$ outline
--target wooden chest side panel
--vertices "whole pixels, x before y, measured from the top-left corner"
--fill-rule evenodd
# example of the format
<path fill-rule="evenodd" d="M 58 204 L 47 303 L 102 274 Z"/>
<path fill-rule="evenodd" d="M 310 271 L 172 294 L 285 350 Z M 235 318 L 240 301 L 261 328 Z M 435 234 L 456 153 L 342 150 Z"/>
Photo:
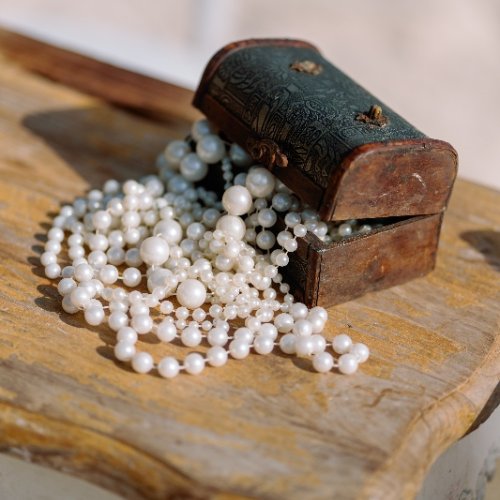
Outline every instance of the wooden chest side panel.
<path fill-rule="evenodd" d="M 319 273 L 313 273 L 312 269 L 308 270 L 309 283 L 306 288 L 316 287 L 316 297 L 311 296 L 311 303 L 325 306 L 345 302 L 369 292 L 386 288 L 403 283 L 426 274 L 434 268 L 442 218 L 441 213 L 401 222 L 388 229 L 377 232 L 358 239 L 349 240 L 323 251 Z"/>

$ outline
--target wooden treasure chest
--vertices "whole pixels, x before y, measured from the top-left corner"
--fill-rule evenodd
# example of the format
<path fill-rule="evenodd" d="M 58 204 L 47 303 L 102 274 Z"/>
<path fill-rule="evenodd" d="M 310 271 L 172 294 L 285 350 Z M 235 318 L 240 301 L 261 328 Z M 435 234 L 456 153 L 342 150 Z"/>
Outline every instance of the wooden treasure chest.
<path fill-rule="evenodd" d="M 385 288 L 425 275 L 434 268 L 443 214 L 450 196 L 457 169 L 457 154 L 451 145 L 443 141 L 428 138 L 400 116 L 326 60 L 314 46 L 302 41 L 281 39 L 259 39 L 238 42 L 225 46 L 208 63 L 194 98 L 194 103 L 228 138 L 243 147 L 257 162 L 265 165 L 306 204 L 317 210 L 322 221 L 338 224 L 348 223 L 364 230 L 355 230 L 348 236 L 325 243 L 311 233 L 299 241 L 298 251 L 290 255 L 290 262 L 283 272 L 296 296 L 310 306 L 317 305 L 327 306 L 349 300 L 368 292 Z"/>

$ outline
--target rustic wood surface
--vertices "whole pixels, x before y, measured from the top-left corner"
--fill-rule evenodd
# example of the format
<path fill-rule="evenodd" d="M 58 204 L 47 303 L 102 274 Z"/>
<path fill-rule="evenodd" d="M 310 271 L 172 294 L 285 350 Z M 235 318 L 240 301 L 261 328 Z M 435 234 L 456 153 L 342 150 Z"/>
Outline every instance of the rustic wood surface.
<path fill-rule="evenodd" d="M 327 337 L 348 330 L 355 340 L 367 342 L 374 354 L 355 376 L 313 374 L 308 361 L 277 355 L 232 361 L 223 369 L 209 369 L 199 377 L 181 376 L 170 382 L 153 375 L 140 376 L 112 360 L 113 337 L 106 327 L 86 328 L 81 317 L 63 314 L 54 284 L 44 278 L 38 260 L 50 216 L 62 204 L 110 177 L 121 179 L 151 171 L 153 159 L 168 139 L 185 135 L 193 112 L 188 103 L 190 95 L 162 85 L 163 116 L 171 101 L 176 120 L 155 121 L 114 108 L 105 101 L 47 79 L 24 67 L 23 51 L 36 50 L 37 72 L 42 71 L 45 47 L 25 40 L 20 58 L 15 62 L 19 38 L 2 32 L 0 52 L 0 450 L 86 478 L 130 498 L 222 497 L 374 499 L 413 498 L 434 458 L 471 428 L 486 403 L 497 406 L 491 399 L 500 375 L 500 193 L 458 180 L 444 223 L 436 270 L 427 277 L 330 309 Z M 89 74 L 90 61 L 76 57 L 73 71 Z M 181 347 L 150 345 L 157 354 L 185 352 Z M 135 92 L 140 92 L 142 79 L 134 77 Z M 53 65 L 55 51 L 47 60 Z"/>

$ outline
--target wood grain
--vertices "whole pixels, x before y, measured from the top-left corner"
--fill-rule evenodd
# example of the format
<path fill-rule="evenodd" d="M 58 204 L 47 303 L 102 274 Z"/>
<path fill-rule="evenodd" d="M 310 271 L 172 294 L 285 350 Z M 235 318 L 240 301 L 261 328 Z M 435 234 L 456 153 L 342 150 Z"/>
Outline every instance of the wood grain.
<path fill-rule="evenodd" d="M 85 329 L 82 318 L 62 313 L 55 286 L 42 276 L 38 259 L 50 214 L 91 186 L 99 186 L 108 176 L 123 179 L 152 171 L 152 160 L 168 139 L 185 135 L 192 110 L 176 105 L 176 93 L 163 83 L 164 112 L 176 108 L 175 121 L 154 121 L 122 111 L 102 100 L 39 76 L 13 60 L 17 52 L 3 35 L 0 59 L 0 447 L 4 451 L 83 477 L 130 498 L 219 498 L 242 497 L 277 498 L 395 499 L 413 498 L 434 458 L 466 432 L 498 385 L 500 370 L 500 239 L 500 193 L 459 180 L 445 218 L 436 271 L 424 278 L 330 309 L 327 337 L 349 329 L 354 339 L 368 343 L 374 355 L 354 377 L 312 374 L 309 362 L 280 355 L 263 357 L 252 355 L 244 361 L 231 361 L 224 369 L 209 369 L 200 377 L 183 376 L 169 382 L 156 376 L 138 376 L 111 358 L 113 335 L 104 327 Z M 182 347 L 149 345 L 158 356 L 171 352 L 182 355 Z M 37 56 L 43 60 L 43 45 Z"/>

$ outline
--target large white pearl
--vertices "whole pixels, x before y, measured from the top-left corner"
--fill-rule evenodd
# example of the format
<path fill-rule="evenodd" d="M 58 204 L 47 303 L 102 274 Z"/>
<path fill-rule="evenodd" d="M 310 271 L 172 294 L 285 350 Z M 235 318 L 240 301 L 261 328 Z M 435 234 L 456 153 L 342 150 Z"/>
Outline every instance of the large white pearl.
<path fill-rule="evenodd" d="M 231 215 L 225 215 L 220 218 L 217 223 L 216 228 L 217 229 L 223 232 L 226 236 L 230 236 L 237 240 L 242 240 L 245 234 L 246 230 L 246 226 L 244 221 L 240 217 Z"/>
<path fill-rule="evenodd" d="M 196 375 L 202 372 L 205 366 L 205 361 L 202 355 L 198 353 L 191 353 L 186 356 L 184 363 L 184 367 L 187 372 L 192 375 Z"/>
<path fill-rule="evenodd" d="M 222 199 L 223 208 L 231 215 L 238 216 L 248 213 L 252 206 L 252 196 L 247 188 L 243 186 L 233 185 L 224 192 Z"/>
<path fill-rule="evenodd" d="M 339 354 L 344 354 L 350 351 L 352 344 L 352 340 L 347 334 L 341 334 L 334 337 L 332 341 L 332 346 L 333 350 Z"/>
<path fill-rule="evenodd" d="M 346 374 L 352 374 L 357 370 L 358 366 L 358 362 L 356 356 L 352 354 L 347 353 L 340 356 L 338 360 L 338 368 L 341 373 Z"/>
<path fill-rule="evenodd" d="M 146 264 L 153 265 L 160 265 L 164 263 L 168 260 L 169 254 L 169 244 L 162 238 L 154 236 L 147 238 L 141 243 L 140 250 L 140 255 L 142 259 Z"/>
<path fill-rule="evenodd" d="M 166 241 L 170 245 L 176 245 L 181 241 L 183 234 L 182 226 L 175 220 L 171 219 L 165 219 L 167 220 L 162 220 L 155 225 L 153 234 L 156 236 L 159 236 Z"/>
<path fill-rule="evenodd" d="M 182 306 L 188 307 L 190 309 L 195 309 L 203 305 L 206 299 L 206 289 L 203 283 L 195 279 L 187 279 L 180 284 L 177 289 L 177 299 L 179 303 Z"/>
<path fill-rule="evenodd" d="M 313 367 L 317 372 L 324 373 L 328 372 L 332 369 L 334 362 L 332 355 L 326 352 L 321 352 L 314 355 L 313 358 Z"/>
<path fill-rule="evenodd" d="M 152 356 L 148 353 L 144 352 L 137 352 L 132 359 L 132 368 L 138 373 L 142 374 L 147 373 L 152 369 L 154 364 Z"/>
<path fill-rule="evenodd" d="M 169 356 L 162 359 L 158 364 L 158 371 L 161 376 L 165 378 L 174 378 L 179 372 L 180 367 L 178 361 L 174 358 Z"/>
<path fill-rule="evenodd" d="M 181 162 L 180 166 L 180 170 L 183 177 L 187 180 L 192 182 L 196 182 L 202 180 L 206 175 L 208 171 L 208 167 L 206 163 L 202 161 L 200 157 L 195 153 L 190 153 L 185 156 Z"/>
<path fill-rule="evenodd" d="M 264 198 L 272 194 L 275 186 L 275 179 L 272 173 L 266 169 L 262 167 L 257 167 L 250 170 L 246 178 L 246 186 L 254 197 Z"/>
<path fill-rule="evenodd" d="M 196 152 L 202 161 L 209 164 L 213 164 L 218 162 L 222 160 L 225 155 L 225 147 L 223 142 L 217 135 L 213 134 L 206 134 L 201 137 L 197 144 L 196 148 Z"/>

